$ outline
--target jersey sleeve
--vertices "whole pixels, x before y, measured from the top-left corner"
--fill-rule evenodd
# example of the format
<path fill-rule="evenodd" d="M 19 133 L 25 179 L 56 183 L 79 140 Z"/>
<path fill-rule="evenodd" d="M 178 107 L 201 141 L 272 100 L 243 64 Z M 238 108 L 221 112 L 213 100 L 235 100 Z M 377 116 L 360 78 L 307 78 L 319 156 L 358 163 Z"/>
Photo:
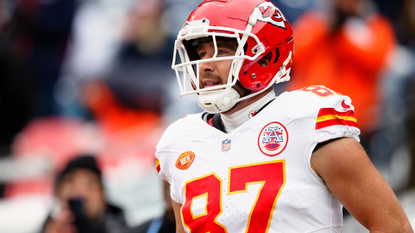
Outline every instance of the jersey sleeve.
<path fill-rule="evenodd" d="M 180 189 L 181 188 L 176 185 L 180 182 L 173 182 L 174 176 L 172 176 L 172 169 L 171 165 L 173 164 L 174 167 L 175 161 L 174 162 L 175 154 L 170 152 L 164 151 L 157 151 L 156 154 L 156 164 L 158 173 L 161 179 L 167 181 L 170 185 L 170 195 L 173 200 L 177 203 L 181 203 L 183 202 L 180 197 Z"/>
<path fill-rule="evenodd" d="M 170 136 L 171 138 L 171 126 L 169 126 L 163 134 L 157 145 L 155 154 L 156 158 L 156 165 L 157 171 L 161 179 L 166 181 L 169 183 L 171 183 L 169 170 L 168 166 L 169 162 L 169 151 L 168 146 L 171 141 Z"/>
<path fill-rule="evenodd" d="M 180 119 L 169 126 L 163 134 L 157 145 L 155 154 L 156 158 L 156 165 L 158 173 L 161 179 L 167 181 L 170 185 L 170 195 L 173 200 L 178 203 L 182 203 L 184 201 L 180 198 L 183 191 L 180 185 L 180 180 L 173 180 L 178 179 L 177 174 L 176 162 L 181 153 L 184 151 L 182 147 L 182 143 L 178 142 L 178 138 L 183 138 L 182 131 L 183 133 L 183 126 L 187 124 L 184 119 Z"/>
<path fill-rule="evenodd" d="M 352 137 L 359 141 L 360 130 L 358 124 L 358 120 L 355 116 L 355 110 L 351 100 L 348 96 L 343 95 L 323 86 L 309 86 L 296 91 L 291 92 L 284 96 L 287 103 L 284 108 L 284 115 L 294 121 L 306 121 L 307 123 L 304 133 L 311 137 L 314 142 L 318 143 L 341 137 Z"/>
<path fill-rule="evenodd" d="M 359 141 L 360 141 L 359 137 L 360 131 L 357 120 L 355 116 L 354 108 L 351 103 L 351 99 L 347 96 L 338 96 L 328 99 L 325 105 L 320 107 L 318 111 L 315 120 L 315 129 L 319 135 L 318 142 L 323 142 L 332 139 L 344 137 L 350 137 L 354 138 Z"/>
<path fill-rule="evenodd" d="M 307 88 L 303 88 L 302 91 L 305 91 L 314 98 L 317 103 L 315 108 L 312 113 L 313 125 L 312 125 L 317 135 L 316 142 L 318 143 L 341 137 L 352 137 L 359 141 L 360 141 L 359 137 L 360 131 L 358 124 L 358 120 L 355 116 L 355 109 L 350 98 L 346 96 L 331 90 L 323 86 L 312 86 Z"/>

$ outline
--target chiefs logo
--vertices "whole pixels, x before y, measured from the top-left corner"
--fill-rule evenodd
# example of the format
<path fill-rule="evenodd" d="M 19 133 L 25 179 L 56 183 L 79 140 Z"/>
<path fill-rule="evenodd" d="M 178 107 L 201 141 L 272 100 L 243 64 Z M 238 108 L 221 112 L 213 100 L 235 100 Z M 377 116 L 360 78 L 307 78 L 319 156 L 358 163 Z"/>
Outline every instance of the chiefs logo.
<path fill-rule="evenodd" d="M 261 131 L 258 137 L 258 146 L 262 153 L 268 156 L 275 156 L 279 154 L 284 150 L 287 145 L 288 139 L 288 133 L 286 129 L 281 123 L 277 122 L 272 122 L 268 124 L 261 130 Z"/>
<path fill-rule="evenodd" d="M 274 25 L 275 26 L 286 29 L 286 24 L 287 20 L 286 19 L 279 9 L 269 2 L 264 2 L 260 4 L 255 8 L 254 13 L 258 14 L 258 20 L 264 22 L 270 23 Z M 256 12 L 255 11 L 260 11 L 258 12 L 260 13 Z"/>
<path fill-rule="evenodd" d="M 176 162 L 176 167 L 182 170 L 184 170 L 188 169 L 194 160 L 195 159 L 195 155 L 194 153 L 190 151 L 185 151 L 187 152 L 182 153 L 179 157 Z"/>

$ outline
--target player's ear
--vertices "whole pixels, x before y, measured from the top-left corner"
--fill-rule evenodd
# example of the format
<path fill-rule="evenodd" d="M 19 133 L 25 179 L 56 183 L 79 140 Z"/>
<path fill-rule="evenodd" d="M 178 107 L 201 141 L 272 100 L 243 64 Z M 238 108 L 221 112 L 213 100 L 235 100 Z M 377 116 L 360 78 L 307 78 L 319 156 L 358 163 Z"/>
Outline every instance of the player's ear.
<path fill-rule="evenodd" d="M 268 66 L 272 57 L 272 53 L 271 52 L 269 53 L 258 61 L 258 63 L 261 67 L 265 67 Z"/>

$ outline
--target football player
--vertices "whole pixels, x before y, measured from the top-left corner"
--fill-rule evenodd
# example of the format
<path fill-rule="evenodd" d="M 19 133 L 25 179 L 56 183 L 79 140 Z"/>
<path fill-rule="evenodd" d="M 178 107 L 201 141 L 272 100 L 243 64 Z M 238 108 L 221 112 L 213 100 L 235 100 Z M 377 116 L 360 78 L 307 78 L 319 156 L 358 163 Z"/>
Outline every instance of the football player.
<path fill-rule="evenodd" d="M 240 232 L 254 233 L 269 232 L 341 232 L 343 224 L 342 210 L 343 206 L 365 227 L 372 232 L 413 232 L 408 219 L 391 188 L 372 164 L 359 142 L 359 129 L 350 98 L 325 87 L 316 85 L 275 96 L 273 84 L 289 80 L 294 54 L 294 39 L 291 27 L 280 10 L 267 0 L 205 0 L 191 14 L 178 35 L 172 66 L 178 78 L 181 95 L 197 93 L 199 97 L 199 104 L 205 111 L 199 114 L 189 115 L 168 127 L 157 147 L 157 168 L 161 177 L 171 184 L 171 196 L 177 224 L 177 232 L 207 233 Z"/>

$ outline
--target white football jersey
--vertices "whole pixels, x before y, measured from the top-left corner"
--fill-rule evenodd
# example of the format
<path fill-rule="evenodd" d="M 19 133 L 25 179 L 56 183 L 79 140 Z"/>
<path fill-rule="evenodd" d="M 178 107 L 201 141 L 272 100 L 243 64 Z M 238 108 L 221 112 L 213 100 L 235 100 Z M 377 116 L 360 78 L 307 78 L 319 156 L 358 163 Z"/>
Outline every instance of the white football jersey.
<path fill-rule="evenodd" d="M 206 123 L 202 118 L 202 114 L 190 115 L 174 123 L 166 130 L 157 147 L 157 167 L 160 177 L 171 184 L 171 196 L 174 201 L 182 204 L 182 221 L 186 232 L 217 233 L 225 232 L 232 233 L 265 233 L 342 232 L 342 205 L 328 189 L 322 179 L 314 173 L 310 165 L 310 160 L 313 150 L 318 143 L 341 137 L 352 137 L 358 140 L 359 131 L 354 114 L 354 108 L 349 97 L 338 94 L 322 86 L 311 86 L 297 91 L 283 93 L 252 118 L 230 133 L 226 134 Z"/>

